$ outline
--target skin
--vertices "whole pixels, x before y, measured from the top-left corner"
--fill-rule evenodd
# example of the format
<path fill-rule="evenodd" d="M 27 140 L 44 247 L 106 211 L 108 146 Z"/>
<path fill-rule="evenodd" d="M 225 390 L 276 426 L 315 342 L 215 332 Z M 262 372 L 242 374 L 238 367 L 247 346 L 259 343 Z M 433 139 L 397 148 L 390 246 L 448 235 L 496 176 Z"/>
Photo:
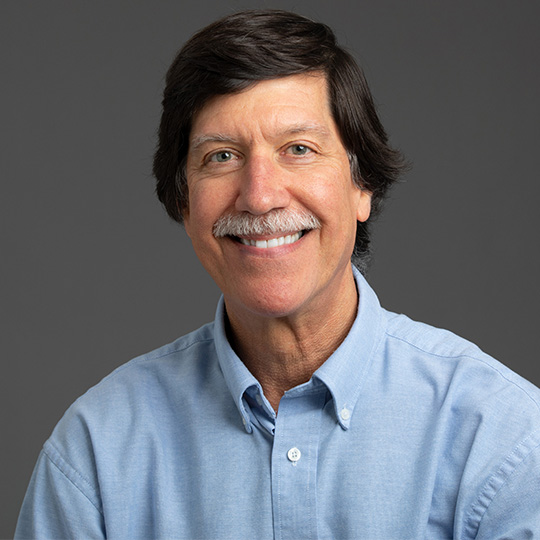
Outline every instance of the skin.
<path fill-rule="evenodd" d="M 357 294 L 350 261 L 355 239 L 356 222 L 369 218 L 371 194 L 355 186 L 352 180 L 348 158 L 330 111 L 325 77 L 319 74 L 302 74 L 261 82 L 240 93 L 215 97 L 195 116 L 191 132 L 186 171 L 189 191 L 189 208 L 184 214 L 186 230 L 203 265 L 223 292 L 229 324 L 229 338 L 235 351 L 262 385 L 265 395 L 276 411 L 284 391 L 309 380 L 314 371 L 326 360 L 345 338 L 356 316 Z M 244 245 L 232 237 L 215 238 L 212 233 L 214 222 L 223 215 L 246 212 L 255 215 L 286 209 L 297 209 L 313 213 L 319 220 L 322 227 L 308 232 L 294 243 L 265 249 Z M 273 237 L 298 231 L 283 231 Z M 252 240 L 270 239 L 251 236 Z"/>

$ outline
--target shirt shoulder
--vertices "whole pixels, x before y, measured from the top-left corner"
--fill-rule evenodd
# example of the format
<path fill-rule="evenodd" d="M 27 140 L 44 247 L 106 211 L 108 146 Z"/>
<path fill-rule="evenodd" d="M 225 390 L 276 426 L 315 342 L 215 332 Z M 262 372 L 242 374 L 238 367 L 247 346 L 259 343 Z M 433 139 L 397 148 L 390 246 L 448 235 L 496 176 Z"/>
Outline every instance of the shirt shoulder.
<path fill-rule="evenodd" d="M 213 336 L 213 324 L 209 324 L 162 347 L 133 359 L 115 370 L 77 399 L 67 410 L 44 445 L 34 472 L 21 515 L 19 533 L 20 537 L 35 537 L 33 526 L 39 527 L 39 534 L 53 538 L 100 537 L 106 515 L 114 516 L 113 523 L 121 523 L 126 513 L 125 493 L 129 491 L 131 501 L 138 499 L 147 502 L 153 498 L 152 487 L 156 478 L 163 480 L 170 473 L 169 466 L 181 454 L 189 455 L 193 426 L 200 424 L 206 413 L 205 406 L 210 395 L 223 398 L 223 379 L 218 365 Z M 152 534 L 140 534 L 149 538 Z"/>
<path fill-rule="evenodd" d="M 152 363 L 171 356 L 174 356 L 176 360 L 182 360 L 190 356 L 184 354 L 194 348 L 193 352 L 198 353 L 197 347 L 204 346 L 209 343 L 213 343 L 214 339 L 213 331 L 214 323 L 208 323 L 200 328 L 178 338 L 172 342 L 134 358 L 111 373 L 108 377 L 114 376 L 125 368 L 130 369 L 140 363 Z"/>
<path fill-rule="evenodd" d="M 413 320 L 402 314 L 398 314 L 386 311 L 388 320 L 387 335 L 391 337 L 402 341 L 428 354 L 444 357 L 455 358 L 469 355 L 473 356 L 480 355 L 484 355 L 478 346 L 448 330 L 435 327 L 425 323 Z"/>
<path fill-rule="evenodd" d="M 88 390 L 78 401 L 89 398 L 93 393 L 109 392 L 110 387 L 130 386 L 142 384 L 147 385 L 151 379 L 158 378 L 163 382 L 163 377 L 175 374 L 182 377 L 193 375 L 200 370 L 204 370 L 205 365 L 214 359 L 214 348 L 213 323 L 209 323 L 194 331 L 180 337 L 174 341 L 137 357 L 121 365 L 105 377 L 97 384 Z"/>
<path fill-rule="evenodd" d="M 387 312 L 388 317 L 387 334 L 387 339 L 406 356 L 412 356 L 419 363 L 423 362 L 442 373 L 452 377 L 462 375 L 463 381 L 469 376 L 469 384 L 464 384 L 465 388 L 478 385 L 477 391 L 481 392 L 480 384 L 487 385 L 486 389 L 491 392 L 495 389 L 488 384 L 510 386 L 526 401 L 540 414 L 540 390 L 533 384 L 513 371 L 502 363 L 483 351 L 476 345 L 450 331 L 415 321 L 404 315 Z"/>
<path fill-rule="evenodd" d="M 211 323 L 155 350 L 135 358 L 119 367 L 82 395 L 70 406 L 56 426 L 44 447 L 47 455 L 59 455 L 74 468 L 79 467 L 78 462 L 90 467 L 97 451 L 106 445 L 109 451 L 122 455 L 122 448 L 151 439 L 159 429 L 167 429 L 169 425 L 177 427 L 184 421 L 189 421 L 191 411 L 195 409 L 196 400 L 207 393 L 217 393 L 216 389 L 223 386 L 213 338 L 213 324 Z M 80 473 L 89 477 L 95 477 L 97 471 L 92 470 Z M 177 411 L 185 411 L 186 415 L 179 415 Z"/>
<path fill-rule="evenodd" d="M 431 435 L 434 440 L 440 434 L 444 458 L 439 467 L 439 485 L 446 487 L 459 483 L 455 489 L 459 496 L 456 501 L 455 538 L 492 538 L 509 530 L 507 537 L 517 537 L 533 523 L 538 524 L 538 496 L 540 452 L 540 389 L 483 351 L 479 347 L 449 331 L 411 320 L 407 316 L 388 313 L 385 348 L 385 361 L 412 390 L 420 408 L 425 404 L 436 411 L 440 421 L 440 433 L 435 429 Z M 510 513 L 509 508 L 520 509 Z M 527 502 L 522 501 L 525 491 Z"/>

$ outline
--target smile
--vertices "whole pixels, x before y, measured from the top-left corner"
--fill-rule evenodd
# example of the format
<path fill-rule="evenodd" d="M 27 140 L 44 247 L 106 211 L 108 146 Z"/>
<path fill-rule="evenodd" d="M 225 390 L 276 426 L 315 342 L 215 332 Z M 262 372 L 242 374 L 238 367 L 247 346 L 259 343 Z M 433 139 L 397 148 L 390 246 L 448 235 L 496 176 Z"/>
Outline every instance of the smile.
<path fill-rule="evenodd" d="M 244 238 L 237 238 L 241 243 L 248 246 L 252 246 L 263 249 L 272 248 L 284 245 L 291 244 L 299 240 L 303 235 L 303 231 L 300 231 L 294 234 L 283 236 L 266 240 L 255 240 Z"/>

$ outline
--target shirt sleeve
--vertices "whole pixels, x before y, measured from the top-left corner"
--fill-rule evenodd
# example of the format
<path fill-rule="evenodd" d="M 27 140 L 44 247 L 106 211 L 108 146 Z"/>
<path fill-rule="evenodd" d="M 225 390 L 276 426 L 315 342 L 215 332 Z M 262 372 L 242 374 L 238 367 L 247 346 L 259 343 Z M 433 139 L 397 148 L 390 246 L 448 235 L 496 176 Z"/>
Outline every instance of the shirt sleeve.
<path fill-rule="evenodd" d="M 46 446 L 41 453 L 33 473 L 20 513 L 14 538 L 18 540 L 25 539 L 43 540 L 48 539 L 105 539 L 106 535 L 100 501 L 91 484 L 74 469 L 51 447 Z"/>
<path fill-rule="evenodd" d="M 501 540 L 505 539 L 520 540 L 540 539 L 540 445 L 536 445 L 529 451 L 511 472 L 506 476 L 493 477 L 492 481 L 485 490 L 486 506 L 478 513 L 479 521 L 476 540 Z"/>

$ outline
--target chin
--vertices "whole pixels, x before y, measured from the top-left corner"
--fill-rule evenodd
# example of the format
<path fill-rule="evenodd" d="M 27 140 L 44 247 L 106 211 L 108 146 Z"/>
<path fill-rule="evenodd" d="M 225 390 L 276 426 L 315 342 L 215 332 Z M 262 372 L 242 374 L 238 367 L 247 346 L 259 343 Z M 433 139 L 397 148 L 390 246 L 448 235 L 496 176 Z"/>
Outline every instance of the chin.
<path fill-rule="evenodd" d="M 291 291 L 289 286 L 282 284 L 276 288 L 270 287 L 259 288 L 250 291 L 248 287 L 241 296 L 235 295 L 225 295 L 227 306 L 236 311 L 241 310 L 256 316 L 267 318 L 281 318 L 293 315 L 300 312 L 303 306 L 306 305 L 306 294 L 297 290 Z"/>

